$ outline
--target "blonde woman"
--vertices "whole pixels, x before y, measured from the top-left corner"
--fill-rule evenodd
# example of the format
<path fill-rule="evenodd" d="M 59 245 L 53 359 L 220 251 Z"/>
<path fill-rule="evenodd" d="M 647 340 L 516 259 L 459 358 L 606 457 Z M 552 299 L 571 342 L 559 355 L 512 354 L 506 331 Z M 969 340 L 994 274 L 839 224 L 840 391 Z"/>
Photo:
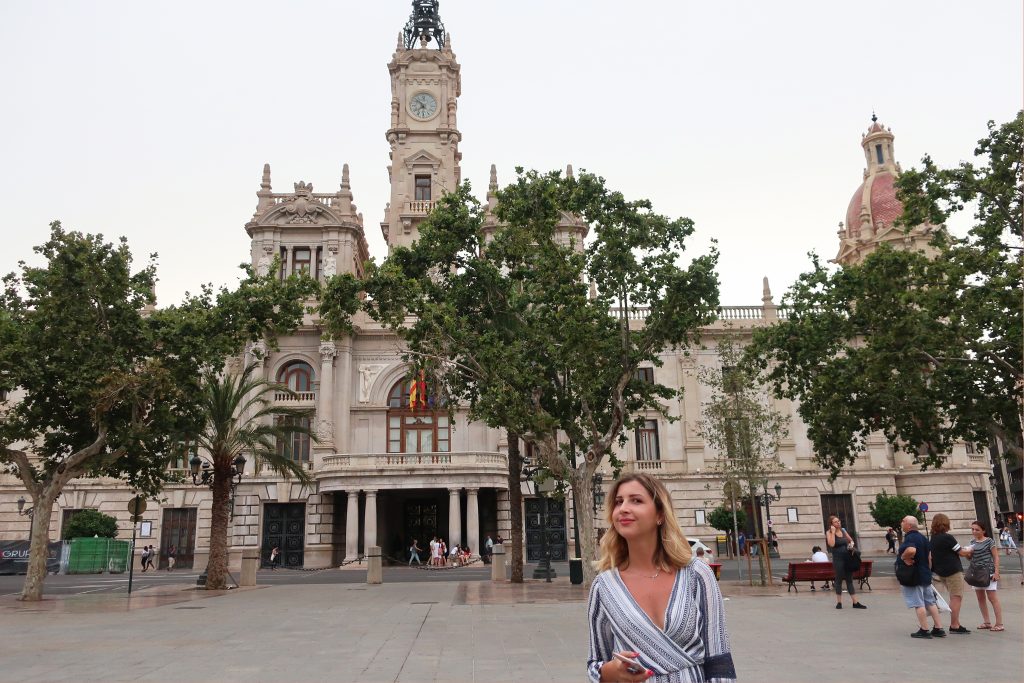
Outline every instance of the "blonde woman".
<path fill-rule="evenodd" d="M 707 563 L 696 561 L 675 516 L 670 495 L 662 483 L 646 474 L 629 474 L 616 481 L 607 497 L 607 518 L 610 528 L 602 539 L 599 573 L 591 587 L 588 610 L 590 626 L 589 681 L 611 681 L 667 683 L 733 682 L 736 678 L 725 622 L 723 602 L 714 573 Z"/>

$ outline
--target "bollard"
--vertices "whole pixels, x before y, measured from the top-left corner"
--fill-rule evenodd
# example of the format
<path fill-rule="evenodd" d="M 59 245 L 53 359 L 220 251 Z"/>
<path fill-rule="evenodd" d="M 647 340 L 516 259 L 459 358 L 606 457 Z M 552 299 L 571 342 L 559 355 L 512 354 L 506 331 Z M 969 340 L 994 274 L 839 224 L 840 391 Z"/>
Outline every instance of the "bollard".
<path fill-rule="evenodd" d="M 383 583 L 381 548 L 380 546 L 369 546 L 367 549 L 367 584 L 379 584 Z"/>
<path fill-rule="evenodd" d="M 256 575 L 259 558 L 259 548 L 247 548 L 242 550 L 242 559 L 240 581 L 240 586 L 256 586 Z"/>
<path fill-rule="evenodd" d="M 492 551 L 492 581 L 502 581 L 506 580 L 506 569 L 505 550 L 502 544 L 494 544 Z"/>

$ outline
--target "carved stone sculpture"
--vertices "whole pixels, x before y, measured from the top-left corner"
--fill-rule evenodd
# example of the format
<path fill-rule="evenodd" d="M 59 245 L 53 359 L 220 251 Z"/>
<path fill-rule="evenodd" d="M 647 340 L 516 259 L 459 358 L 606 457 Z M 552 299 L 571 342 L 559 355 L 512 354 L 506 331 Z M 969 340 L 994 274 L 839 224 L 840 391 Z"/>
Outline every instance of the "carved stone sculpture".
<path fill-rule="evenodd" d="M 365 404 L 370 401 L 370 393 L 373 385 L 377 377 L 386 366 L 386 364 L 360 364 L 359 368 L 360 380 L 360 402 Z"/>

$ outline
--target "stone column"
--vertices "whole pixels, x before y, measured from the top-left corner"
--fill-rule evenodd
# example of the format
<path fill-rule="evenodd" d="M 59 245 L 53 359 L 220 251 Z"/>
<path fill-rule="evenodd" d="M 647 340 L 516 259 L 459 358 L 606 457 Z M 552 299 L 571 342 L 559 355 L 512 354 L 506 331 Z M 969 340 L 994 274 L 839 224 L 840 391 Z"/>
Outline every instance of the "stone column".
<path fill-rule="evenodd" d="M 478 488 L 467 488 L 467 527 L 465 544 L 468 545 L 471 555 L 479 555 L 480 543 L 478 492 Z"/>
<path fill-rule="evenodd" d="M 346 539 L 346 546 L 345 561 L 350 562 L 355 561 L 358 554 L 358 534 L 359 530 L 358 523 L 358 490 L 351 490 L 346 492 L 347 500 Z"/>
<path fill-rule="evenodd" d="M 337 453 L 349 453 L 351 448 L 350 444 L 351 440 L 350 436 L 352 376 L 352 339 L 349 335 L 336 343 L 338 356 L 337 373 L 335 384 L 335 392 L 339 398 L 338 421 L 335 426 L 333 443 Z"/>
<path fill-rule="evenodd" d="M 369 490 L 365 492 L 366 497 L 364 526 L 364 547 L 367 548 L 377 545 L 377 502 L 376 498 L 377 494 L 377 490 Z"/>
<path fill-rule="evenodd" d="M 334 421 L 333 396 L 335 392 L 334 369 L 334 360 L 337 350 L 333 342 L 325 341 L 320 343 L 321 366 L 319 392 L 317 396 L 318 405 L 317 410 L 316 432 L 322 447 L 330 447 L 334 445 Z"/>
<path fill-rule="evenodd" d="M 460 507 L 460 489 L 449 489 L 449 530 L 447 542 L 449 548 L 462 543 L 462 537 Z"/>

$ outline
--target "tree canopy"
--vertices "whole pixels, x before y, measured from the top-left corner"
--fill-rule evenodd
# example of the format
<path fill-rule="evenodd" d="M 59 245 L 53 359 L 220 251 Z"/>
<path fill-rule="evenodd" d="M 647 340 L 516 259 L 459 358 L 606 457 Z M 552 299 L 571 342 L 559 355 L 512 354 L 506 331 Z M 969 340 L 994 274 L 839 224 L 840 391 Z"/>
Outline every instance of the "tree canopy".
<path fill-rule="evenodd" d="M 64 536 L 69 539 L 84 537 L 92 537 L 96 536 L 110 538 L 115 538 L 118 533 L 117 520 L 113 517 L 97 510 L 85 509 L 72 516 L 67 525 Z"/>
<path fill-rule="evenodd" d="M 998 439 L 1004 453 L 1020 456 L 1022 349 L 1021 251 L 1024 198 L 1024 117 L 1024 112 L 1001 127 L 989 122 L 989 135 L 976 147 L 977 164 L 965 162 L 952 169 L 942 169 L 926 156 L 920 169 L 907 170 L 897 179 L 898 195 L 904 206 L 901 225 L 944 225 L 952 215 L 972 208 L 975 222 L 963 238 L 937 229 L 933 255 L 881 247 L 859 264 L 830 270 L 814 257 L 812 270 L 802 275 L 785 296 L 786 320 L 756 332 L 751 351 L 779 395 L 797 399 L 818 463 L 835 477 L 864 450 L 869 433 L 881 431 L 892 445 L 909 453 L 922 468 L 939 466 L 958 440 L 982 445 Z"/>
<path fill-rule="evenodd" d="M 869 501 L 869 510 L 872 517 L 879 526 L 885 528 L 891 527 L 896 530 L 898 537 L 902 539 L 902 532 L 901 521 L 908 516 L 912 516 L 923 522 L 923 515 L 918 508 L 918 501 L 911 496 L 902 494 L 890 495 L 884 490 L 877 494 L 874 501 Z"/>

